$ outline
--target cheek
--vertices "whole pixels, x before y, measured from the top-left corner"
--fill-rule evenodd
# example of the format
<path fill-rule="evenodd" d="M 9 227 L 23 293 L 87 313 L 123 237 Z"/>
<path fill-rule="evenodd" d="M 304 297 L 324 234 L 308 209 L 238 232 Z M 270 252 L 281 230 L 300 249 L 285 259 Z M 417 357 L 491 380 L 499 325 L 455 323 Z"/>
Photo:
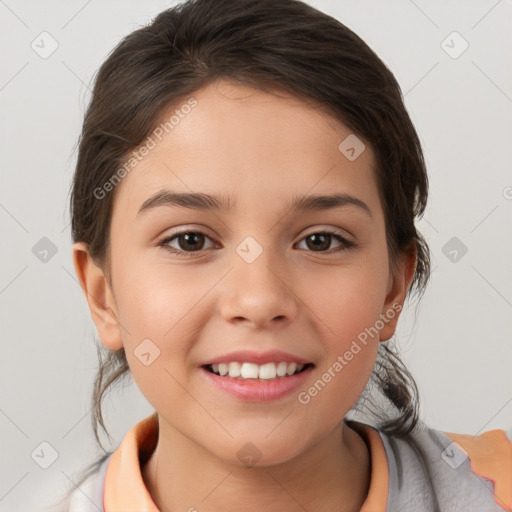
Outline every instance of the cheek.
<path fill-rule="evenodd" d="M 131 344 L 136 343 L 141 336 L 161 340 L 173 335 L 180 323 L 185 320 L 200 296 L 208 291 L 208 282 L 202 283 L 183 267 L 179 265 L 171 266 L 165 264 L 163 258 L 159 261 L 153 257 L 127 259 L 121 263 L 117 278 L 119 305 L 118 309 L 120 320 L 129 332 L 128 337 Z"/>
<path fill-rule="evenodd" d="M 362 393 L 372 373 L 377 355 L 379 340 L 376 325 L 382 310 L 382 285 L 374 280 L 379 276 L 371 275 L 366 271 L 347 268 L 347 275 L 326 281 L 322 294 L 318 292 L 309 295 L 307 304 L 317 315 L 318 320 L 317 324 L 323 344 L 323 356 L 317 367 L 316 380 L 307 388 L 302 390 L 303 394 L 299 398 L 300 403 L 308 404 L 309 411 L 315 414 L 333 416 L 333 409 L 341 413 L 351 409 Z"/>
<path fill-rule="evenodd" d="M 319 369 L 321 382 L 319 386 L 326 384 L 326 394 L 320 401 L 325 404 L 342 401 L 344 405 L 350 406 L 356 401 L 366 384 L 374 366 L 377 355 L 379 339 L 378 334 L 381 326 L 379 321 L 385 298 L 389 275 L 387 269 L 387 258 L 376 252 L 374 256 L 362 258 L 352 265 L 327 267 L 328 273 L 315 276 L 315 287 L 312 279 L 304 281 L 303 295 L 307 292 L 305 303 L 315 314 L 323 341 L 324 354 Z"/>
<path fill-rule="evenodd" d="M 323 270 L 322 274 L 314 273 L 304 279 L 301 294 L 304 298 L 304 302 L 316 315 L 319 321 L 324 327 L 328 338 L 334 343 L 343 343 L 358 336 L 364 329 L 374 325 L 379 318 L 385 299 L 388 279 L 387 268 L 387 259 L 375 262 L 361 261 L 352 265 L 342 266 L 330 266 Z"/>
<path fill-rule="evenodd" d="M 118 268 L 116 288 L 118 317 L 127 360 L 134 379 L 148 399 L 159 389 L 168 388 L 172 378 L 167 372 L 176 373 L 175 362 L 179 361 L 179 372 L 185 372 L 184 363 L 190 349 L 188 342 L 191 336 L 193 309 L 201 292 L 179 271 L 171 273 L 160 265 L 141 260 L 130 262 L 127 258 Z"/>

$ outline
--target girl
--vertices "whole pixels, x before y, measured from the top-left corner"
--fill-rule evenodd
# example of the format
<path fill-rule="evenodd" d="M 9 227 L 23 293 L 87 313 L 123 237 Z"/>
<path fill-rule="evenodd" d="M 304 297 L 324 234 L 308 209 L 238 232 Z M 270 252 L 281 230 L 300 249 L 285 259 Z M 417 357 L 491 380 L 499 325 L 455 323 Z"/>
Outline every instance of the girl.
<path fill-rule="evenodd" d="M 156 412 L 132 427 L 114 453 L 106 452 L 63 501 L 61 510 L 168 511 L 491 511 L 512 510 L 512 431 L 492 430 L 474 437 L 429 429 L 418 417 L 417 387 L 390 343 L 406 299 L 424 292 L 430 269 L 429 248 L 414 224 L 426 208 L 428 181 L 421 147 L 394 76 L 358 36 L 334 19 L 297 0 L 191 0 L 161 13 L 151 24 L 130 34 L 115 48 L 99 71 L 83 127 L 71 201 L 74 265 L 107 355 L 101 358 L 94 391 L 94 432 L 103 423 L 101 405 L 105 391 L 122 376 L 131 375 Z M 364 408 L 369 421 L 356 421 L 352 414 Z"/>

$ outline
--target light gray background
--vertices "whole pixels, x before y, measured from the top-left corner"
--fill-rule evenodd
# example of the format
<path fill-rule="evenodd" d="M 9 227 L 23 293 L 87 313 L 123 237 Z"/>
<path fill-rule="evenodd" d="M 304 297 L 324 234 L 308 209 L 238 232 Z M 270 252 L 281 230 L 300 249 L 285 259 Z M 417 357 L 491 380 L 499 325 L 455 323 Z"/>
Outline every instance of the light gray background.
<path fill-rule="evenodd" d="M 334 16 L 358 33 L 393 70 L 405 95 L 406 104 L 424 146 L 431 183 L 429 208 L 419 227 L 432 248 L 434 271 L 415 324 L 413 309 L 403 314 L 398 334 L 404 358 L 420 386 L 423 419 L 431 426 L 447 431 L 475 434 L 486 430 L 512 427 L 512 285 L 512 254 L 511 231 L 512 209 L 512 69 L 511 63 L 512 6 L 510 0 L 409 1 L 316 1 L 309 3 Z M 2 230 L 0 292 L 2 335 L 0 418 L 0 511 L 31 511 L 74 478 L 75 472 L 98 456 L 89 421 L 89 401 L 97 363 L 93 339 L 96 332 L 72 266 L 68 194 L 76 156 L 73 150 L 80 130 L 92 76 L 118 41 L 125 35 L 151 20 L 157 13 L 174 3 L 162 1 L 24 1 L 0 0 L 0 27 L 1 60 L 0 93 L 2 156 L 1 168 L 0 219 Z M 106 398 L 106 419 L 116 447 L 129 428 L 153 411 L 134 384 Z M 45 440 L 58 452 L 58 459 L 45 471 L 35 463 L 30 454 Z M 45 60 L 30 47 L 43 30 L 49 32 L 60 47 Z M 456 59 L 447 54 L 441 43 L 455 30 L 469 43 L 469 48 Z M 31 250 L 45 236 L 57 247 L 57 253 L 44 264 Z M 443 254 L 444 245 L 455 236 L 469 249 L 456 263 Z M 460 50 L 461 40 L 450 38 L 444 44 Z"/>

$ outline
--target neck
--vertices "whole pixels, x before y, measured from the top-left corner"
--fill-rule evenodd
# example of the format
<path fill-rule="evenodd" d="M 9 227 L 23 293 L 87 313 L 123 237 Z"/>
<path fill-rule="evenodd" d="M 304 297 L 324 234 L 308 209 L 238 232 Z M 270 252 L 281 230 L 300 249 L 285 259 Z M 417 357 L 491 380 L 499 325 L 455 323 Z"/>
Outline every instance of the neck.
<path fill-rule="evenodd" d="M 170 512 L 175 510 L 209 512 L 221 510 L 228 512 L 247 512 L 260 509 L 270 512 L 302 511 L 306 510 L 351 512 L 359 511 L 367 495 L 370 481 L 370 458 L 367 446 L 358 433 L 343 422 L 318 443 L 302 454 L 282 464 L 263 467 L 247 467 L 231 464 L 214 456 L 172 428 L 165 428 L 159 415 L 159 437 L 157 445 L 149 460 L 142 468 L 143 479 L 154 502 L 161 512 Z"/>

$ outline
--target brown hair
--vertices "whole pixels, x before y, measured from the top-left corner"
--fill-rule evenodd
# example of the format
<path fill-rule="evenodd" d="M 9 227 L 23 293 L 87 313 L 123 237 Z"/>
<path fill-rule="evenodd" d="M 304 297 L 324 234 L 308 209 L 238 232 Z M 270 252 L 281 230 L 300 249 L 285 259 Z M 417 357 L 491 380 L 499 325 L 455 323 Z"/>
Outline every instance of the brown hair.
<path fill-rule="evenodd" d="M 391 265 L 395 262 L 400 251 L 417 250 L 417 267 L 408 294 L 423 295 L 430 273 L 430 254 L 427 244 L 415 226 L 415 219 L 423 214 L 427 202 L 428 180 L 420 142 L 404 105 L 400 88 L 392 73 L 369 47 L 353 32 L 337 20 L 298 0 L 191 0 L 159 13 L 152 23 L 129 34 L 117 45 L 100 68 L 96 78 L 91 101 L 85 115 L 71 197 L 72 236 L 74 241 L 86 243 L 94 260 L 103 267 L 110 283 L 109 250 L 109 232 L 115 189 L 99 201 L 93 192 L 106 183 L 123 164 L 127 155 L 147 138 L 165 110 L 217 79 L 226 78 L 266 91 L 279 89 L 324 107 L 374 149 L 377 162 L 376 171 L 386 222 L 386 233 Z M 380 342 L 378 359 L 371 379 L 396 411 L 393 417 L 383 408 L 373 413 L 380 419 L 379 428 L 389 434 L 405 436 L 414 429 L 418 421 L 418 391 L 414 381 L 395 350 L 385 342 Z M 102 399 L 108 388 L 130 373 L 124 350 L 111 351 L 98 344 L 99 371 L 94 384 L 92 421 L 95 436 L 99 446 L 98 425 L 108 434 L 102 415 Z"/>

